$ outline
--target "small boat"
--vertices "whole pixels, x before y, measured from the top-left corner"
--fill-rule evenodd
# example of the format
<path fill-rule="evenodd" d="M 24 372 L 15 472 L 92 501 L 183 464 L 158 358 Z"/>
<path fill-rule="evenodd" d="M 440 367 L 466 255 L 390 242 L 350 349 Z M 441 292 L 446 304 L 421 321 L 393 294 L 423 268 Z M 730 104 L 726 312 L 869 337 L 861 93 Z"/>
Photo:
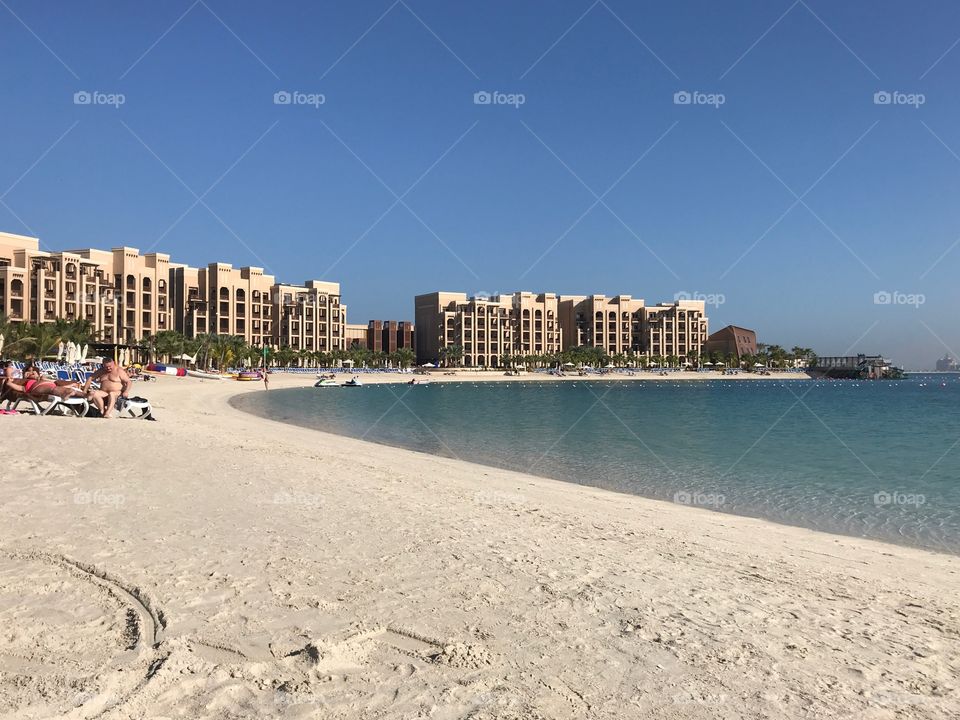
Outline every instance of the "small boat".
<path fill-rule="evenodd" d="M 332 387 L 339 387 L 338 383 L 335 380 L 328 378 L 317 381 L 313 386 L 317 388 Z"/>
<path fill-rule="evenodd" d="M 185 374 L 190 377 L 194 377 L 204 379 L 208 379 L 219 380 L 223 379 L 223 376 L 219 374 L 207 372 L 196 370 L 188 369 Z"/>
<path fill-rule="evenodd" d="M 349 380 L 342 385 L 345 387 L 362 387 L 362 383 L 360 382 L 358 378 L 354 377 Z"/>
<path fill-rule="evenodd" d="M 237 373 L 236 380 L 241 381 L 255 381 L 263 379 L 259 372 L 247 371 Z"/>
<path fill-rule="evenodd" d="M 408 385 L 426 385 L 430 384 L 430 380 L 424 380 L 415 378 L 405 383 Z"/>

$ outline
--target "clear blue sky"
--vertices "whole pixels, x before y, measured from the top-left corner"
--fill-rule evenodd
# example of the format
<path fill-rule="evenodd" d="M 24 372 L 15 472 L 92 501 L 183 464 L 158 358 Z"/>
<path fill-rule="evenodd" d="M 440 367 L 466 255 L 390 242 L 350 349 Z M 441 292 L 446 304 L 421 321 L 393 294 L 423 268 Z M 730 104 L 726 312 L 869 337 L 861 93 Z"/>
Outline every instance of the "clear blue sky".
<path fill-rule="evenodd" d="M 0 39 L 4 48 L 0 229 L 40 236 L 45 248 L 128 245 L 170 253 L 177 262 L 263 265 L 285 282 L 311 278 L 340 281 L 353 323 L 378 318 L 412 319 L 414 294 L 435 290 L 629 293 L 655 303 L 686 291 L 724 296 L 710 314 L 713 329 L 732 322 L 757 329 L 762 342 L 810 346 L 822 354 L 879 350 L 908 367 L 928 367 L 950 347 L 960 353 L 958 307 L 960 156 L 960 5 L 954 2 L 645 2 L 573 0 L 454 2 L 448 0 L 277 2 L 171 0 L 163 3 L 44 2 L 1 0 Z M 474 104 L 478 91 L 524 94 L 523 106 Z M 75 92 L 123 93 L 124 105 L 74 104 Z M 679 91 L 723 94 L 722 106 L 674 104 Z M 323 94 L 322 106 L 273 103 L 277 91 Z M 923 94 L 924 104 L 874 104 L 877 91 Z M 922 294 L 923 304 L 874 303 L 875 292 Z"/>

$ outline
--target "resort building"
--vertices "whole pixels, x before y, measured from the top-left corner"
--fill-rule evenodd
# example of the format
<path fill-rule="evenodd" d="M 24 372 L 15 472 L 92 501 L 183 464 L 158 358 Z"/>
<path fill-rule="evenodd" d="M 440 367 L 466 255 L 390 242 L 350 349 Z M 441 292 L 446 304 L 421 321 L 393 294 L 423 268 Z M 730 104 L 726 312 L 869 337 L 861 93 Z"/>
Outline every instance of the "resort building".
<path fill-rule="evenodd" d="M 103 342 L 131 343 L 147 334 L 153 334 L 170 328 L 169 300 L 168 296 L 170 272 L 169 255 L 156 253 L 141 256 L 136 248 L 122 247 L 107 251 L 92 249 L 73 250 L 53 253 L 39 250 L 39 238 L 0 233 L 0 311 L 11 320 L 32 323 L 52 322 L 58 319 L 89 321 Z"/>
<path fill-rule="evenodd" d="M 955 360 L 948 354 L 942 358 L 937 360 L 935 366 L 937 371 L 944 372 L 956 372 L 960 367 Z"/>
<path fill-rule="evenodd" d="M 414 324 L 406 321 L 398 321 L 392 320 L 386 321 L 370 320 L 367 325 L 365 338 L 366 348 L 372 351 L 390 354 L 402 348 L 414 349 Z"/>
<path fill-rule="evenodd" d="M 78 253 L 51 253 L 39 250 L 39 239 L 7 233 L 0 233 L 0 311 L 8 320 L 31 323 L 51 322 L 59 318 L 70 320 L 85 319 L 102 330 L 102 337 L 112 338 L 115 332 L 118 309 L 112 266 L 108 268 Z"/>
<path fill-rule="evenodd" d="M 468 367 L 500 367 L 504 355 L 552 355 L 573 347 L 601 347 L 610 355 L 676 356 L 684 361 L 700 356 L 707 334 L 708 322 L 703 301 L 684 300 L 647 307 L 644 300 L 625 295 L 558 296 L 554 294 L 521 292 L 506 296 L 468 298 L 464 293 L 436 292 L 415 297 L 416 343 L 418 363 L 439 362 L 449 348 L 458 347 L 462 353 L 461 363 Z"/>
<path fill-rule="evenodd" d="M 340 284 L 310 280 L 304 285 L 279 284 L 259 267 L 236 268 L 226 263 L 212 263 L 201 269 L 171 262 L 169 255 L 158 253 L 141 254 L 136 248 L 120 247 L 111 250 L 83 249 L 58 252 L 41 251 L 38 238 L 0 232 L 0 312 L 11 321 L 37 323 L 80 319 L 89 321 L 98 342 L 134 345 L 144 337 L 172 329 L 191 337 L 200 334 L 238 335 L 250 344 L 280 346 L 317 351 L 345 350 L 346 305 L 341 304 Z"/>
<path fill-rule="evenodd" d="M 610 355 L 643 352 L 644 342 L 644 301 L 627 295 L 620 295 L 608 298 L 603 295 L 585 296 L 560 296 L 560 321 L 564 335 L 563 349 L 584 346 L 604 348 Z"/>
<path fill-rule="evenodd" d="M 263 268 L 247 267 L 236 269 L 225 263 L 213 263 L 204 268 L 194 268 L 177 264 L 171 267 L 171 306 L 173 310 L 173 328 L 189 337 L 205 333 L 242 336 L 253 345 L 273 345 L 273 276 L 263 274 Z"/>
<path fill-rule="evenodd" d="M 273 285 L 273 305 L 274 345 L 318 352 L 327 352 L 346 349 L 346 305 L 341 305 L 340 283 L 312 280 L 301 286 L 281 284 Z"/>
<path fill-rule="evenodd" d="M 558 315 L 558 297 L 551 293 L 518 292 L 508 295 L 469 298 L 465 293 L 435 292 L 415 297 L 415 342 L 418 361 L 438 363 L 446 348 L 459 347 L 462 353 L 461 363 L 468 367 L 504 367 L 504 356 L 555 354 L 562 350 L 562 335 Z"/>
<path fill-rule="evenodd" d="M 708 322 L 705 311 L 705 302 L 700 300 L 681 300 L 668 303 L 660 303 L 646 309 L 645 321 L 647 341 L 644 350 L 652 357 L 677 357 L 684 363 L 698 358 L 702 352 L 702 346 L 708 335 Z"/>
<path fill-rule="evenodd" d="M 368 326 L 360 324 L 345 324 L 345 345 L 347 349 L 353 348 L 362 349 L 369 349 L 368 340 Z"/>
<path fill-rule="evenodd" d="M 716 353 L 724 357 L 731 355 L 739 359 L 746 355 L 755 355 L 757 351 L 756 331 L 730 325 L 710 335 L 704 344 L 703 353 Z"/>

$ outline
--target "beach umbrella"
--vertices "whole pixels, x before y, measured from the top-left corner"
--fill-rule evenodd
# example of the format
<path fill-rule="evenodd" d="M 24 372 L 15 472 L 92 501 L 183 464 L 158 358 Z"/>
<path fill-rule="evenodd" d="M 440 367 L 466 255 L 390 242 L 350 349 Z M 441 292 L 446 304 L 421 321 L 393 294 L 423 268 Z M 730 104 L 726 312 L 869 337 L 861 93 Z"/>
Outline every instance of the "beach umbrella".
<path fill-rule="evenodd" d="M 61 341 L 58 345 L 58 350 L 57 359 L 59 360 L 65 357 L 65 344 Z"/>
<path fill-rule="evenodd" d="M 704 366 L 712 366 L 715 364 L 707 360 L 707 362 L 703 363 Z"/>
<path fill-rule="evenodd" d="M 0 334 L 0 351 L 2 351 L 5 339 L 4 335 L 1 332 Z"/>
<path fill-rule="evenodd" d="M 420 367 L 430 368 L 434 368 L 438 366 L 434 363 L 428 362 L 423 364 Z"/>
<path fill-rule="evenodd" d="M 565 367 L 575 367 L 575 364 L 572 362 L 567 362 L 562 365 Z"/>
<path fill-rule="evenodd" d="M 754 367 L 764 367 L 766 366 L 762 363 L 758 362 L 754 364 Z"/>
<path fill-rule="evenodd" d="M 87 357 L 88 349 L 89 346 L 86 344 L 84 344 L 80 353 L 79 362 L 85 362 Z"/>

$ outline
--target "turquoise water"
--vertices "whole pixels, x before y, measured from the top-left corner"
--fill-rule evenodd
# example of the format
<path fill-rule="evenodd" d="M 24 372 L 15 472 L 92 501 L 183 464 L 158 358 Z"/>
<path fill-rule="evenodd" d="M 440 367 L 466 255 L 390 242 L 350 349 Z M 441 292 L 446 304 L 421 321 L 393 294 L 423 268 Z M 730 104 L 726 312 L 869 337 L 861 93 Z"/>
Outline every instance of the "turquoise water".
<path fill-rule="evenodd" d="M 920 546 L 955 553 L 960 552 L 960 375 L 928 375 L 897 382 L 733 381 L 604 381 L 429 384 L 422 386 L 387 385 L 346 388 L 274 390 L 241 396 L 234 401 L 240 409 L 328 432 L 614 490 L 833 532 Z"/>

